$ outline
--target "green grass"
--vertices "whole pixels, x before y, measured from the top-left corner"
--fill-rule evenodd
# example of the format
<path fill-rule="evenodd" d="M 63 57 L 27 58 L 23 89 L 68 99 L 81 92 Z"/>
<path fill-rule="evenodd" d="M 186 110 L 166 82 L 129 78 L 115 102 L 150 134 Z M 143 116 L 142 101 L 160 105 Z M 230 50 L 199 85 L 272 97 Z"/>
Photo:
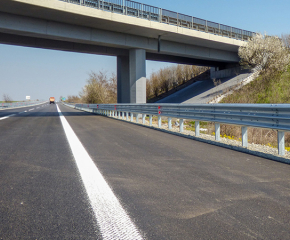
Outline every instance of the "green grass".
<path fill-rule="evenodd" d="M 282 73 L 277 73 L 270 75 L 261 74 L 257 79 L 226 97 L 220 103 L 290 103 L 290 66 L 289 64 L 287 71 Z"/>
<path fill-rule="evenodd" d="M 24 102 L 22 101 L 12 101 L 8 103 L 19 102 Z M 0 103 L 7 103 L 4 101 L 0 101 Z"/>

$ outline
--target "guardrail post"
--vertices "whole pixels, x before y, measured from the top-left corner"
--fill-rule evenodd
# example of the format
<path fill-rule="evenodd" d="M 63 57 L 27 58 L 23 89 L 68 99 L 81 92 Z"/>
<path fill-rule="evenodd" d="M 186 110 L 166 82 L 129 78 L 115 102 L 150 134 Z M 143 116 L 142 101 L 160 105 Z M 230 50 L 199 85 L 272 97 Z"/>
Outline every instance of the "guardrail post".
<path fill-rule="evenodd" d="M 200 122 L 199 121 L 195 121 L 195 135 L 196 137 L 200 136 Z"/>
<path fill-rule="evenodd" d="M 112 113 L 111 109 L 109 113 L 110 117 L 112 117 Z"/>
<path fill-rule="evenodd" d="M 136 117 L 136 123 L 139 123 L 139 114 L 137 112 Z"/>
<path fill-rule="evenodd" d="M 124 114 L 126 113 L 122 112 L 122 118 L 124 121 Z"/>
<path fill-rule="evenodd" d="M 215 139 L 216 141 L 220 141 L 220 123 L 215 123 Z"/>
<path fill-rule="evenodd" d="M 143 114 L 142 117 L 142 124 L 145 124 L 145 120 L 146 114 Z"/>
<path fill-rule="evenodd" d="M 184 119 L 180 119 L 179 123 L 180 125 L 180 132 L 183 132 L 184 128 Z"/>
<path fill-rule="evenodd" d="M 152 126 L 152 115 L 149 115 L 149 126 Z"/>
<path fill-rule="evenodd" d="M 278 131 L 278 154 L 284 156 L 285 154 L 285 135 L 284 131 Z"/>
<path fill-rule="evenodd" d="M 192 22 L 191 25 L 192 23 L 191 29 L 193 29 L 193 16 L 192 18 Z"/>
<path fill-rule="evenodd" d="M 131 111 L 130 115 L 131 117 L 130 121 L 131 120 L 132 123 L 133 121 L 133 113 Z"/>
<path fill-rule="evenodd" d="M 161 128 L 161 116 L 158 116 L 158 127 Z"/>
<path fill-rule="evenodd" d="M 122 112 L 118 111 L 118 119 L 122 118 L 121 117 L 121 113 Z"/>
<path fill-rule="evenodd" d="M 242 146 L 246 148 L 248 147 L 248 134 L 247 127 L 246 126 L 242 126 Z"/>
<path fill-rule="evenodd" d="M 170 116 L 168 119 L 168 129 L 171 130 L 172 128 L 172 118 Z"/>
<path fill-rule="evenodd" d="M 128 122 L 129 118 L 128 120 L 129 115 L 128 111 L 127 113 L 126 111 L 126 119 Z"/>

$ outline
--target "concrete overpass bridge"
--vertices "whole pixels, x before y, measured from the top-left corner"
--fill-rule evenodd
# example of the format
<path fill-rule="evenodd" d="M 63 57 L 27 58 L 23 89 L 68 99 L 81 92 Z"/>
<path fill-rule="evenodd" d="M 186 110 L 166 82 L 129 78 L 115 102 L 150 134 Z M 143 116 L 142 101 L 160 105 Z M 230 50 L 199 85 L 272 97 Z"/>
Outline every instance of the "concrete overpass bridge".
<path fill-rule="evenodd" d="M 252 32 L 239 29 L 158 8 L 127 0 L 109 0 L 105 1 L 97 0 L 2 0 L 0 7 L 0 43 L 59 50 L 117 56 L 118 102 L 123 103 L 146 103 L 146 60 L 164 61 L 218 67 L 222 69 L 236 64 L 239 60 L 237 53 L 238 47 L 242 45 L 252 36 Z"/>

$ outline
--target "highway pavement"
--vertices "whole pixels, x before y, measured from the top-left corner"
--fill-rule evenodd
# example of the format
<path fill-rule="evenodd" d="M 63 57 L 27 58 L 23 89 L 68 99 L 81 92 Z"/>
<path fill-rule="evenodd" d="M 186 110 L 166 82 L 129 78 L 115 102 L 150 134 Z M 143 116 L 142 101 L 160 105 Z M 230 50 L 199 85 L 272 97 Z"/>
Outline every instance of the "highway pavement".
<path fill-rule="evenodd" d="M 37 107 L 0 111 L 0 239 L 229 239 L 290 239 L 290 169 L 288 165 L 181 137 L 122 121 L 75 110 L 60 104 L 46 104 Z M 3 117 L 16 114 L 8 118 Z"/>

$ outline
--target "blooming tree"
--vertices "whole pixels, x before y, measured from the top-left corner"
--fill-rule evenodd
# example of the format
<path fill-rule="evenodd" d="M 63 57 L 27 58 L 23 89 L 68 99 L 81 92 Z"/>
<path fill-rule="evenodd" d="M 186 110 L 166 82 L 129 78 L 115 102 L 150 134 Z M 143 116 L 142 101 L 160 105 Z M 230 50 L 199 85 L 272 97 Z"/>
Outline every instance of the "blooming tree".
<path fill-rule="evenodd" d="M 279 71 L 284 71 L 290 62 L 290 56 L 289 49 L 285 45 L 281 39 L 275 36 L 262 35 L 258 33 L 253 36 L 247 43 L 246 45 L 240 47 L 238 53 L 241 59 L 241 63 L 244 65 L 249 65 L 253 67 L 257 67 L 266 72 Z"/>

